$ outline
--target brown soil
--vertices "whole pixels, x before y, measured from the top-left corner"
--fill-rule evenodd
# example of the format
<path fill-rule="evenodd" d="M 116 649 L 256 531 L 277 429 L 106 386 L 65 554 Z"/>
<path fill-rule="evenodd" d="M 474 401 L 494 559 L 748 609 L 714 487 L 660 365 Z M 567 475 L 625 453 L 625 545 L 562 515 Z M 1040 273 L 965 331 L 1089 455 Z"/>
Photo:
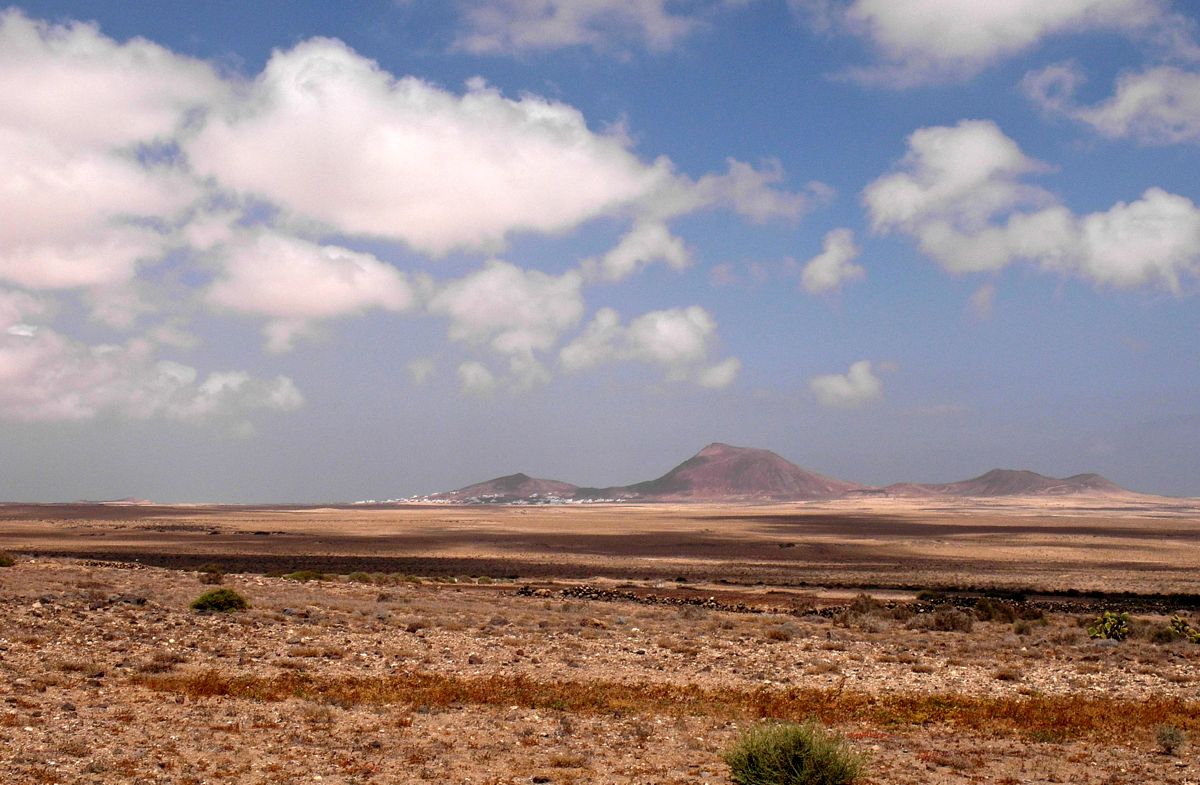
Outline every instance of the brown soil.
<path fill-rule="evenodd" d="M 912 589 L 874 589 L 880 602 L 852 601 L 861 584 L 1200 593 L 1200 515 L 1183 504 L 1115 510 L 1013 504 L 929 509 L 866 502 L 777 507 L 291 509 L 107 507 L 0 507 L 0 549 L 18 553 L 16 565 L 0 569 L 0 782 L 44 783 L 728 783 L 721 752 L 760 717 L 822 718 L 871 756 L 869 783 L 1200 783 L 1196 744 L 1166 756 L 1154 742 L 1157 725 L 1173 724 L 1200 740 L 1200 645 L 1154 640 L 1169 618 L 1158 611 L 1135 614 L 1134 635 L 1123 643 L 1091 641 L 1082 627 L 1095 613 L 965 622 L 973 599 L 964 592 L 958 610 L 913 603 Z M 146 564 L 191 565 L 199 560 L 241 571 L 223 579 L 252 602 L 243 613 L 201 615 L 187 604 L 205 589 L 200 573 Z M 260 573 L 295 566 L 378 573 L 303 582 Z M 958 613 L 958 632 L 933 629 L 938 613 Z M 1038 607 L 1004 605 L 1008 612 L 1036 616 Z M 587 576 L 590 590 L 572 589 L 574 575 Z"/>

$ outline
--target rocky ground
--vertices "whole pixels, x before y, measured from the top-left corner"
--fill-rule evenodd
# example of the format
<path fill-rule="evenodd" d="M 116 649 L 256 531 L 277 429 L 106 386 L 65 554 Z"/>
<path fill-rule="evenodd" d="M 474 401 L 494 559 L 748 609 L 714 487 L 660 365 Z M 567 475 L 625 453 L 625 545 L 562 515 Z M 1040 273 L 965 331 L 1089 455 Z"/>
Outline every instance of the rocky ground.
<path fill-rule="evenodd" d="M 689 605 L 582 599 L 549 582 L 522 592 L 521 582 L 421 580 L 399 576 L 340 576 L 307 582 L 249 574 L 224 576 L 223 584 L 250 599 L 249 611 L 202 615 L 187 607 L 208 585 L 202 573 L 60 558 L 21 558 L 0 576 L 0 781 L 16 783 L 683 783 L 729 783 L 721 753 L 759 716 L 817 714 L 871 756 L 869 783 L 1200 783 L 1199 743 L 1165 755 L 1155 740 L 1163 720 L 1200 739 L 1200 645 L 1160 640 L 1166 616 L 1139 616 L 1129 641 L 1092 641 L 1077 614 L 1054 613 L 1040 619 L 943 609 L 951 624 L 934 624 L 935 609 L 846 599 L 823 615 L 803 614 L 801 596 L 774 597 L 794 612 L 740 613 Z M 667 596 L 671 586 L 626 583 L 623 589 Z"/>

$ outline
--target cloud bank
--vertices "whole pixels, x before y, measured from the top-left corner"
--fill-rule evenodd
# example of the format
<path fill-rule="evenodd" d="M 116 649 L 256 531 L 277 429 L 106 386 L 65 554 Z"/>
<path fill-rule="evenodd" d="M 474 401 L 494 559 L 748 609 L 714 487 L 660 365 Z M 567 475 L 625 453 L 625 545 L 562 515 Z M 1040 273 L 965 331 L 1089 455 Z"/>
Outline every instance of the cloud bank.
<path fill-rule="evenodd" d="M 1131 138 L 1143 144 L 1159 145 L 1189 143 L 1200 143 L 1200 74 L 1171 66 L 1163 66 L 1122 74 L 1117 78 L 1114 95 L 1092 106 L 1078 104 L 1075 100 L 1076 89 L 1084 82 L 1084 76 L 1077 64 L 1063 63 L 1032 72 L 1025 77 L 1021 85 L 1028 96 L 1045 111 L 1066 116 L 1089 126 L 1101 135 L 1112 139 Z"/>
<path fill-rule="evenodd" d="M 140 38 L 117 43 L 91 24 L 40 22 L 14 10 L 0 14 L 0 213 L 0 280 L 9 308 L 41 313 L 38 325 L 12 320 L 4 327 L 8 396 L 0 417 L 75 419 L 109 412 L 196 420 L 200 411 L 265 408 L 293 410 L 302 399 L 289 378 L 265 382 L 238 371 L 205 375 L 158 353 L 195 348 L 200 339 L 187 325 L 198 309 L 261 319 L 267 350 L 282 353 L 334 321 L 376 310 L 445 316 L 451 341 L 500 363 L 499 371 L 474 358 L 460 363 L 459 377 L 467 390 L 526 389 L 551 378 L 544 360 L 584 317 L 584 282 L 621 282 L 652 263 L 682 269 L 692 262 L 687 244 L 669 227 L 669 221 L 700 209 L 726 209 L 750 221 L 793 220 L 829 191 L 821 185 L 788 192 L 779 162 L 752 165 L 728 158 L 726 171 L 687 178 L 665 157 L 644 161 L 621 125 L 597 132 L 572 105 L 531 95 L 509 98 L 475 77 L 460 94 L 415 77 L 396 77 L 339 41 L 317 37 L 273 53 L 259 75 L 234 76 Z M 550 274 L 495 259 L 456 280 L 409 273 L 360 248 L 401 244 L 421 258 L 494 253 L 519 234 L 561 235 L 601 218 L 628 227 L 610 251 L 562 274 Z M 516 2 L 476 8 L 467 16 L 484 26 L 506 14 L 505 30 L 528 29 L 502 46 L 535 46 L 540 34 L 589 45 L 598 20 L 622 19 L 651 48 L 677 41 L 698 23 L 661 3 L 534 6 Z M 657 362 L 708 386 L 724 386 L 736 375 L 736 365 L 664 359 L 665 346 L 639 336 L 608 359 Z M 94 321 L 124 335 L 102 344 L 74 340 L 49 324 L 79 302 L 88 305 Z M 715 325 L 691 319 L 704 344 L 714 340 Z M 118 390 L 142 403 L 121 406 Z M 420 365 L 413 378 L 428 379 L 430 370 Z M 636 337 L 649 323 L 630 325 Z"/>
<path fill-rule="evenodd" d="M 241 423 L 245 414 L 254 410 L 293 411 L 305 402 L 292 380 L 284 375 L 265 380 L 240 371 L 212 372 L 202 379 L 197 369 L 177 362 L 156 359 L 156 346 L 148 340 L 135 339 L 121 344 L 85 345 L 37 323 L 46 311 L 45 304 L 27 294 L 0 289 L 0 419 L 27 421 L 84 420 L 111 413 L 136 419 L 160 418 L 195 423 L 218 421 L 228 424 Z"/>
<path fill-rule="evenodd" d="M 1190 37 L 1188 21 L 1171 12 L 1166 0 L 1006 0 L 1002 2 L 979 2 L 975 0 L 911 0 L 901 3 L 890 0 L 791 0 L 792 7 L 819 30 L 844 30 L 867 41 L 881 59 L 877 65 L 852 68 L 845 75 L 859 82 L 897 88 L 927 84 L 965 81 L 998 62 L 1029 50 L 1054 36 L 1112 31 L 1139 40 L 1149 40 L 1160 50 L 1177 57 L 1195 58 L 1200 54 Z"/>
<path fill-rule="evenodd" d="M 1133 202 L 1119 202 L 1106 211 L 1077 216 L 1045 190 L 1022 182 L 1022 178 L 1048 167 L 1030 158 L 991 121 L 970 120 L 951 127 L 921 128 L 908 137 L 908 152 L 895 171 L 876 180 L 863 191 L 863 200 L 876 232 L 901 232 L 914 238 L 922 251 L 949 271 L 958 273 L 997 270 L 1022 259 L 1047 270 L 1080 277 L 1096 284 L 1124 288 L 1153 284 L 1177 293 L 1200 273 L 1200 209 L 1189 199 L 1152 186 Z"/>
<path fill-rule="evenodd" d="M 618 312 L 610 308 L 601 308 L 580 336 L 560 350 L 559 359 L 564 369 L 571 372 L 584 370 L 617 360 L 630 360 L 662 367 L 670 381 L 690 381 L 704 387 L 719 388 L 727 386 L 734 381 L 740 368 L 740 360 L 731 357 L 716 363 L 710 363 L 709 356 L 716 338 L 716 322 L 706 310 L 698 306 L 649 312 L 635 318 L 627 325 L 622 325 Z"/>
<path fill-rule="evenodd" d="M 467 3 L 463 15 L 466 27 L 455 42 L 455 47 L 477 54 L 512 54 L 522 52 L 584 46 L 600 51 L 612 51 L 626 42 L 636 43 L 654 51 L 664 51 L 673 47 L 701 24 L 697 18 L 671 11 L 668 0 L 491 0 L 484 2 L 473 0 Z"/>
<path fill-rule="evenodd" d="M 317 244 L 263 230 L 255 235 L 240 237 L 226 248 L 222 258 L 224 273 L 208 290 L 207 299 L 216 306 L 238 312 L 269 317 L 265 330 L 270 351 L 285 351 L 291 348 L 295 337 L 308 332 L 315 321 L 356 314 L 371 308 L 403 312 L 415 303 L 415 292 L 403 274 L 369 254 L 354 252 L 337 246 Z"/>

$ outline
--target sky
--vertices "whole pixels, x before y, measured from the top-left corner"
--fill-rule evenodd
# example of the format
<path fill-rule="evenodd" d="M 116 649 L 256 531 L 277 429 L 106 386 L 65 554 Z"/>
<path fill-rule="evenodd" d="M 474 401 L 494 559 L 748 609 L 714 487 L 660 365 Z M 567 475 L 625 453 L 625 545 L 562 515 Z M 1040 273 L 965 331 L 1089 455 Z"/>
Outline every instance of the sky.
<path fill-rule="evenodd" d="M 32 2 L 0 10 L 0 500 L 57 501 L 135 497 L 164 502 L 330 502 L 430 494 L 517 471 L 597 487 L 653 479 L 712 441 L 765 448 L 823 474 L 868 484 L 956 481 L 1002 466 L 1062 476 L 1094 470 L 1135 491 L 1200 496 L 1200 9 L 1184 0 L 500 0 L 126 2 Z"/>

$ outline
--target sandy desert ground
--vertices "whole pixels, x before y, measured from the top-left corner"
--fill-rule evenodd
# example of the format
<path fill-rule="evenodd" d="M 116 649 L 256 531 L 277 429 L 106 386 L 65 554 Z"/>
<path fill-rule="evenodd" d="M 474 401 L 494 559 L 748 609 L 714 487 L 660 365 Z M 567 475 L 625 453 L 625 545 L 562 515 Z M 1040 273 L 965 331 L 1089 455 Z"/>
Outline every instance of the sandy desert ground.
<path fill-rule="evenodd" d="M 729 783 L 721 754 L 744 728 L 765 718 L 818 718 L 846 734 L 871 759 L 868 783 L 1200 783 L 1199 743 L 1165 754 L 1155 739 L 1159 726 L 1173 725 L 1200 742 L 1200 645 L 1163 634 L 1172 614 L 1199 626 L 1200 560 L 1200 510 L 1187 500 L 919 502 L 883 499 L 777 506 L 263 508 L 0 505 L 0 549 L 17 557 L 0 571 L 0 781 L 18 783 Z M 205 565 L 252 604 L 244 613 L 199 614 L 188 604 L 217 580 Z M 1134 616 L 1133 634 L 1123 642 L 1091 640 L 1083 627 L 1104 608 L 1126 609 Z M 939 589 L 943 596 L 917 601 L 919 589 Z"/>

